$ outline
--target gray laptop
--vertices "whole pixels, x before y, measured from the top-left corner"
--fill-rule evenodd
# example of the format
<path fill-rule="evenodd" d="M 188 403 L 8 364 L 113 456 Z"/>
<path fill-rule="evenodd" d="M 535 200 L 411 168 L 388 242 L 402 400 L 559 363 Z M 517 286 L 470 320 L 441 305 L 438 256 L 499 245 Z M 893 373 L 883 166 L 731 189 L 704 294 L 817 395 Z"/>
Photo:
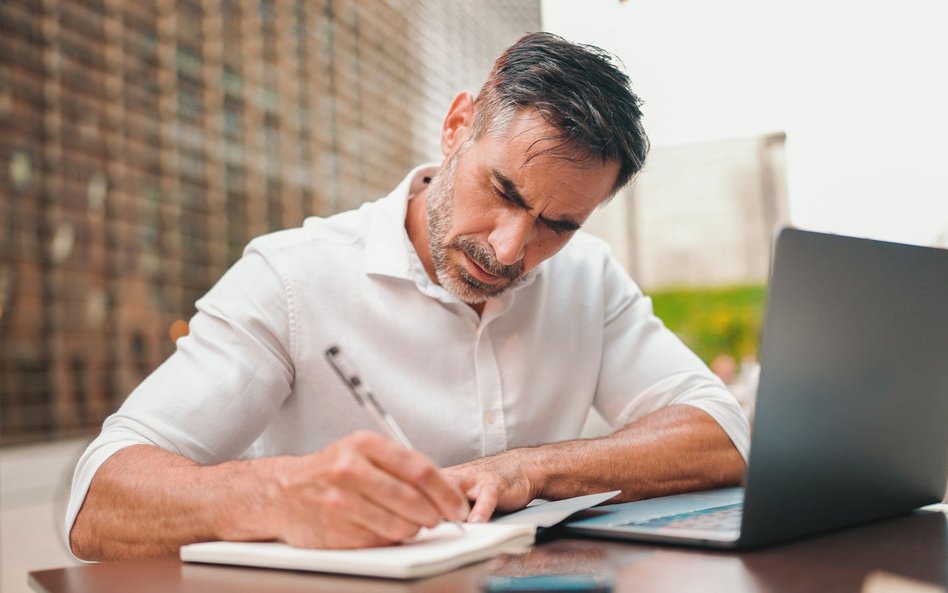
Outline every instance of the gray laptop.
<path fill-rule="evenodd" d="M 568 534 L 728 548 L 756 547 L 895 515 L 942 500 L 948 478 L 948 250 L 920 247 L 784 228 L 777 241 L 761 348 L 761 372 L 745 487 L 708 491 L 599 507 L 565 525 Z"/>

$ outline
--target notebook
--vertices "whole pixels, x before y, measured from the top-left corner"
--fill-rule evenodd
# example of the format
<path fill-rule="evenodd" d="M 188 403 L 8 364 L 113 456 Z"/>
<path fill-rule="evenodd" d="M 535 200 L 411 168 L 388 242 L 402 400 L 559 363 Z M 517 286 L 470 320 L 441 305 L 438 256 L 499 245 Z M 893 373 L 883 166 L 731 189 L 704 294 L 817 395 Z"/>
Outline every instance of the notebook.
<path fill-rule="evenodd" d="M 619 490 L 534 505 L 486 523 L 464 523 L 462 532 L 457 525 L 445 522 L 432 529 L 424 529 L 411 541 L 394 546 L 347 550 L 335 550 L 296 548 L 282 543 L 208 542 L 187 545 L 180 547 L 180 558 L 184 561 L 324 572 L 403 579 L 418 578 L 433 575 L 508 552 L 521 552 L 534 543 L 539 528 L 552 526 L 578 511 L 606 501 L 617 495 Z"/>
<path fill-rule="evenodd" d="M 752 548 L 886 517 L 942 501 L 948 477 L 948 250 L 913 246 L 784 228 L 776 243 L 761 352 L 761 371 L 745 486 L 604 506 L 566 523 L 563 530 L 574 535 L 666 542 L 707 547 Z"/>

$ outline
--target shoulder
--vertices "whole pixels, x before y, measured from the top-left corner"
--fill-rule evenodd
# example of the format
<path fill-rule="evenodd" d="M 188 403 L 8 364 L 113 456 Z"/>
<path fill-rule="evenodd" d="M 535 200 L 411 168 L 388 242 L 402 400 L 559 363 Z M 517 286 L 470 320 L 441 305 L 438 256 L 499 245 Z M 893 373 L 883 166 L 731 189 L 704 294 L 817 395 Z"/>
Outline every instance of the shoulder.
<path fill-rule="evenodd" d="M 643 293 L 614 255 L 608 242 L 580 230 L 565 247 L 548 261 L 542 275 L 543 279 L 541 286 L 571 303 L 581 303 L 586 307 L 596 302 L 605 316 L 610 317 L 641 297 Z"/>
<path fill-rule="evenodd" d="M 612 253 L 611 248 L 607 242 L 595 236 L 579 230 L 571 239 L 558 253 L 549 260 L 549 271 L 556 275 L 572 278 L 582 277 L 591 278 L 618 275 L 628 277 L 624 269 Z"/>
<path fill-rule="evenodd" d="M 253 239 L 246 247 L 245 253 L 256 253 L 268 259 L 279 260 L 303 255 L 313 257 L 323 250 L 330 249 L 335 251 L 346 246 L 355 247 L 363 243 L 375 222 L 378 202 L 364 203 L 360 208 L 340 213 L 327 217 L 308 217 L 300 227 L 273 232 Z"/>
<path fill-rule="evenodd" d="M 578 258 L 586 260 L 593 259 L 597 259 L 611 256 L 611 248 L 607 242 L 587 232 L 580 230 L 574 235 L 557 256 L 564 255 L 568 257 Z"/>

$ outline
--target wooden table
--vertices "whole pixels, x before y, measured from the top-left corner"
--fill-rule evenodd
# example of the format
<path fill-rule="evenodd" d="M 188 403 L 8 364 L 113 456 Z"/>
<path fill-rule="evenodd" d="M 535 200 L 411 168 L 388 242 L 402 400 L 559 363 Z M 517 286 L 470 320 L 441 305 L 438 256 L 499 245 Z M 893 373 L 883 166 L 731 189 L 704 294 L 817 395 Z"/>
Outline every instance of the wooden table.
<path fill-rule="evenodd" d="M 403 592 L 477 592 L 487 574 L 523 575 L 580 572 L 608 572 L 614 577 L 616 592 L 767 592 L 862 592 L 869 576 L 888 573 L 935 584 L 948 589 L 948 514 L 939 510 L 920 510 L 905 516 L 759 550 L 739 553 L 695 550 L 686 548 L 583 539 L 557 539 L 537 545 L 530 553 L 516 556 L 507 555 L 431 578 L 412 581 L 396 581 L 298 572 L 182 563 L 174 558 L 106 563 L 32 572 L 29 576 L 31 587 L 41 593 L 168 593 L 353 592 L 376 593 Z"/>

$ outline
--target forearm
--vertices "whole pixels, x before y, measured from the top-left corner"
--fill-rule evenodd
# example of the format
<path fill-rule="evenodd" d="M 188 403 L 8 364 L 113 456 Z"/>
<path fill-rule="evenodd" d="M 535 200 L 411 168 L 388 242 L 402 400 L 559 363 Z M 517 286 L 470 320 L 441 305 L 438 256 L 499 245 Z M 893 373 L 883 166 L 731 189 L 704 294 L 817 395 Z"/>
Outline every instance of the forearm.
<path fill-rule="evenodd" d="M 523 456 L 519 461 L 534 487 L 536 498 L 558 499 L 606 490 L 621 489 L 622 493 L 615 501 L 635 500 L 680 492 L 735 485 L 741 481 L 745 468 L 743 459 L 725 432 L 716 421 L 703 411 L 691 406 L 679 405 L 667 407 L 630 424 L 607 436 L 595 439 L 569 441 L 509 452 Z"/>
<path fill-rule="evenodd" d="M 255 461 L 236 461 L 213 466 L 201 466 L 183 457 L 153 446 L 140 445 L 122 449 L 105 462 L 96 473 L 70 534 L 70 542 L 75 555 L 85 559 L 103 560 L 176 554 L 179 546 L 185 543 L 218 539 L 256 540 L 274 538 L 260 514 L 267 506 L 263 500 L 267 495 L 266 468 Z"/>
<path fill-rule="evenodd" d="M 428 458 L 374 432 L 357 431 L 309 454 L 227 462 L 213 466 L 200 466 L 187 459 L 155 447 L 138 445 L 119 451 L 98 469 L 70 534 L 70 543 L 76 556 L 87 559 L 114 559 L 177 554 L 179 545 L 206 540 L 252 541 L 279 540 L 298 547 L 349 548 L 388 545 L 413 537 L 422 526 L 433 527 L 443 518 L 462 521 L 470 510 L 463 495 Z"/>
<path fill-rule="evenodd" d="M 473 521 L 486 521 L 495 510 L 508 511 L 518 510 L 534 498 L 560 499 L 603 491 L 622 490 L 616 501 L 636 500 L 668 494 L 738 484 L 743 476 L 745 465 L 742 457 L 724 430 L 708 414 L 692 406 L 677 405 L 664 408 L 602 438 L 570 441 L 511 450 L 449 468 L 448 472 L 468 497 L 476 502 L 469 518 Z"/>

